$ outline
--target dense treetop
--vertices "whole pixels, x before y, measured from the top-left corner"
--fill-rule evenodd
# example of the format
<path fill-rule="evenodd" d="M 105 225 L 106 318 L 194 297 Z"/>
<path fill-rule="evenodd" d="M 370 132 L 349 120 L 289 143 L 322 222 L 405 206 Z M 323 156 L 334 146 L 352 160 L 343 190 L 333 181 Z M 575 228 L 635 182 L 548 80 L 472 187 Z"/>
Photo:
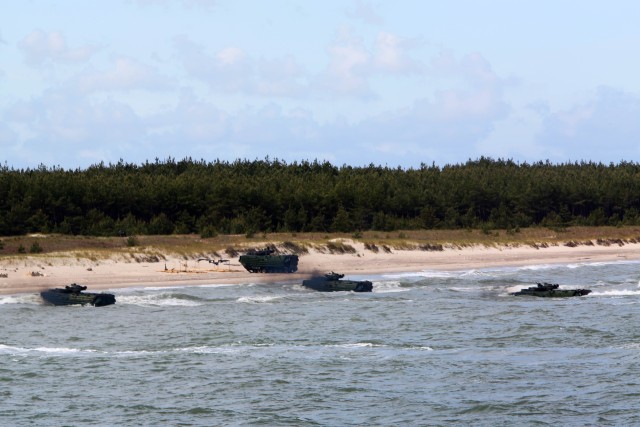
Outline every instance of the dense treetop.
<path fill-rule="evenodd" d="M 95 235 L 197 233 L 204 235 L 273 232 L 385 230 L 431 228 L 497 228 L 508 229 L 541 225 L 547 226 L 640 224 L 640 165 L 626 162 L 606 165 L 592 162 L 557 164 L 542 162 L 531 164 L 485 158 L 442 167 L 422 165 L 419 169 L 392 168 L 372 165 L 365 167 L 335 166 L 327 162 L 305 161 L 288 164 L 278 160 L 196 161 L 189 159 L 178 161 L 171 159 L 138 165 L 123 162 L 93 165 L 85 170 L 64 170 L 57 167 L 19 170 L 0 165 L 0 235 L 17 235 L 34 232 Z"/>

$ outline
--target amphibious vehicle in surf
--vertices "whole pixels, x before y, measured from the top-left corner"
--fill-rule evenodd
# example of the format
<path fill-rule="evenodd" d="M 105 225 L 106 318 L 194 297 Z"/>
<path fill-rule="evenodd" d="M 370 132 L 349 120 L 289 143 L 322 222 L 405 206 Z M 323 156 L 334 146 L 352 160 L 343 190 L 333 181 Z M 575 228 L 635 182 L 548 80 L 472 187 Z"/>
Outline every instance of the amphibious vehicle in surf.
<path fill-rule="evenodd" d="M 340 274 L 333 272 L 320 276 L 314 277 L 310 279 L 303 280 L 302 285 L 314 290 L 324 292 L 342 291 L 365 292 L 371 292 L 373 287 L 372 282 L 368 281 L 342 280 L 345 274 Z"/>
<path fill-rule="evenodd" d="M 592 291 L 588 289 L 559 289 L 559 284 L 541 283 L 537 283 L 536 286 L 523 289 L 517 292 L 511 293 L 511 295 L 518 296 L 525 296 L 548 297 L 552 298 L 565 297 L 570 297 L 587 295 Z"/>
<path fill-rule="evenodd" d="M 75 305 L 84 305 L 89 304 L 98 307 L 115 304 L 116 300 L 114 294 L 102 293 L 96 293 L 84 292 L 87 288 L 86 286 L 82 286 L 74 283 L 63 288 L 55 288 L 42 291 L 40 294 L 43 300 L 48 303 L 56 306 Z"/>
<path fill-rule="evenodd" d="M 275 249 L 271 248 L 267 248 L 262 250 L 251 250 L 247 252 L 247 254 L 239 257 L 239 261 L 245 269 L 252 273 L 292 273 L 297 271 L 299 259 L 297 255 L 274 255 Z"/>

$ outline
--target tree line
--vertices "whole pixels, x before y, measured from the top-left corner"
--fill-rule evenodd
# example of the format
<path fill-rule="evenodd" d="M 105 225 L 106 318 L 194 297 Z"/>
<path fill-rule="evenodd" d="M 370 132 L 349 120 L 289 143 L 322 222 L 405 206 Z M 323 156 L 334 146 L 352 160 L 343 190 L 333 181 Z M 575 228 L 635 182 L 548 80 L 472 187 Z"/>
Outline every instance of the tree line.
<path fill-rule="evenodd" d="M 16 169 L 0 165 L 0 236 L 19 235 L 36 232 L 104 236 L 123 234 L 175 234 L 198 233 L 205 237 L 221 234 L 248 234 L 264 232 L 352 232 L 369 230 L 450 229 L 466 228 L 511 229 L 536 226 L 605 225 L 640 225 L 640 165 L 627 162 L 606 165 L 592 162 L 553 164 L 549 162 L 525 163 L 483 157 L 463 164 L 441 166 L 429 165 L 408 169 L 371 165 L 366 167 L 336 166 L 328 162 L 308 161 L 288 163 L 278 160 L 195 161 L 189 158 L 178 161 L 172 158 L 137 164 L 120 161 L 115 164 L 97 164 L 84 169 L 69 170 L 41 165 L 34 169 Z"/>

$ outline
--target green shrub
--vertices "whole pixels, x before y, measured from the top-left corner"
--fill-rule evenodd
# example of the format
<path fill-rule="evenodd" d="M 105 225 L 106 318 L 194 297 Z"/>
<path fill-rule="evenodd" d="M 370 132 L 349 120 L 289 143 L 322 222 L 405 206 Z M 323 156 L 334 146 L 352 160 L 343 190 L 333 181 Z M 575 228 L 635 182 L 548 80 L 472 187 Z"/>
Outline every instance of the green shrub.
<path fill-rule="evenodd" d="M 212 226 L 208 225 L 210 226 L 205 226 L 201 231 L 200 236 L 201 234 L 201 238 L 214 238 L 218 236 L 217 230 Z"/>
<path fill-rule="evenodd" d="M 237 250 L 235 248 L 231 247 L 227 247 L 225 250 L 225 253 L 230 257 L 237 257 L 239 254 Z"/>

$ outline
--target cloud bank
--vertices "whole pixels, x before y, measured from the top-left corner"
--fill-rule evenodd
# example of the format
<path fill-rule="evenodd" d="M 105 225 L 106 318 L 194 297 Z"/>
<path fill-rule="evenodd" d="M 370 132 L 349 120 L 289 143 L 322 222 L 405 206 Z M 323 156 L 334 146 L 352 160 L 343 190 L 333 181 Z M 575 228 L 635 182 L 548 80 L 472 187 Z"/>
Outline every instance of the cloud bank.
<path fill-rule="evenodd" d="M 117 10 L 139 19 L 155 15 L 168 25 L 139 25 L 137 30 L 111 28 L 103 31 L 65 29 L 55 20 L 31 24 L 26 19 L 0 34 L 0 49 L 8 60 L 0 64 L 0 84 L 8 95 L 0 103 L 0 144 L 3 162 L 15 167 L 33 167 L 41 163 L 73 168 L 100 162 L 142 162 L 156 158 L 250 159 L 267 157 L 290 161 L 317 159 L 352 165 L 377 164 L 417 168 L 422 163 L 452 164 L 483 156 L 509 158 L 519 161 L 549 160 L 559 162 L 587 160 L 610 162 L 638 160 L 640 98 L 634 88 L 607 84 L 584 88 L 579 97 L 558 102 L 534 90 L 541 83 L 518 75 L 520 69 L 505 67 L 504 57 L 477 49 L 458 52 L 416 26 L 397 26 L 397 18 L 378 9 L 378 4 L 361 0 L 330 5 L 340 14 L 307 21 L 301 18 L 321 12 L 311 5 L 268 10 L 265 19 L 255 22 L 257 34 L 270 34 L 272 40 L 212 27 L 243 17 L 235 3 L 220 1 L 145 1 L 118 3 Z M 318 22 L 327 26 L 318 36 L 299 31 Z M 271 34 L 276 21 L 292 26 Z M 410 10 L 401 18 L 412 22 Z"/>

